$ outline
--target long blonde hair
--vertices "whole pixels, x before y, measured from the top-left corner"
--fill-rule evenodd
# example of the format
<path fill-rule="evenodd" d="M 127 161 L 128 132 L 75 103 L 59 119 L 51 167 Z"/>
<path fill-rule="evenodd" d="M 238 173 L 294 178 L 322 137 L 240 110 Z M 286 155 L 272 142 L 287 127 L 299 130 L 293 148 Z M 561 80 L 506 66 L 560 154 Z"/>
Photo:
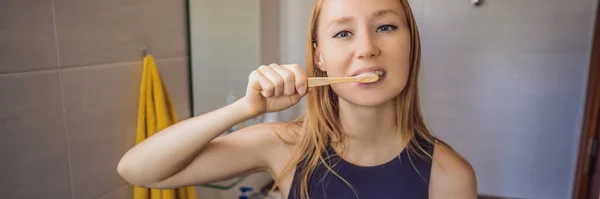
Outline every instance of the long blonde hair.
<path fill-rule="evenodd" d="M 339 143 L 343 142 L 344 138 L 339 120 L 338 109 L 338 98 L 330 86 L 322 86 L 307 94 L 307 113 L 294 123 L 301 127 L 299 139 L 295 141 L 296 147 L 290 160 L 275 182 L 280 182 L 282 178 L 294 170 L 298 164 L 302 164 L 297 173 L 298 186 L 299 190 L 291 190 L 290 194 L 299 191 L 300 199 L 309 199 L 308 186 L 311 175 L 319 165 L 325 166 L 327 170 L 342 180 L 351 187 L 350 184 L 332 170 L 332 165 L 328 164 L 327 149 L 332 142 Z M 402 143 L 407 143 L 405 150 L 427 160 L 432 161 L 432 155 L 418 143 L 416 136 L 431 144 L 437 143 L 446 144 L 435 137 L 426 126 L 420 108 L 418 85 L 418 79 L 421 62 L 421 47 L 418 29 L 411 9 L 407 0 L 399 0 L 404 8 L 411 37 L 409 76 L 405 87 L 401 93 L 393 99 L 396 101 L 398 134 Z M 326 73 L 316 67 L 313 47 L 316 42 L 316 35 L 318 22 L 323 0 L 317 0 L 314 6 L 310 22 L 310 26 L 306 48 L 306 58 L 307 76 L 312 77 L 325 77 Z"/>

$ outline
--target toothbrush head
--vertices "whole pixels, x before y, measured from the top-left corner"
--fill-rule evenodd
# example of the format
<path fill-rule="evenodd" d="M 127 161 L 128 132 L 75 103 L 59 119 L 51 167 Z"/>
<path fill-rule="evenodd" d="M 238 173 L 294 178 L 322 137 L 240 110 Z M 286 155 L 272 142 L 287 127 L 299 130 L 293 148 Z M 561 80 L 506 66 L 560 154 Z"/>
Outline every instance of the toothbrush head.
<path fill-rule="evenodd" d="M 355 76 L 357 79 L 359 83 L 369 83 L 376 82 L 380 77 L 380 75 L 379 75 L 374 72 L 370 72 L 366 73 L 363 73 L 357 76 Z"/>

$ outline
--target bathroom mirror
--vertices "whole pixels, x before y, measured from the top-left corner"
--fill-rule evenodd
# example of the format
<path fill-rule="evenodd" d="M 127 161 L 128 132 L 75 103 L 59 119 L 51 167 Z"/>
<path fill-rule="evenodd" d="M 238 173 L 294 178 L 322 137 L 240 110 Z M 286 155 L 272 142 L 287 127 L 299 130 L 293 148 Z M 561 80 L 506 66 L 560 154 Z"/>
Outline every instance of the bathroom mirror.
<path fill-rule="evenodd" d="M 296 63 L 304 65 L 306 32 L 311 11 L 314 1 L 306 0 L 299 1 L 275 0 L 188 0 L 189 25 L 190 77 L 192 115 L 197 116 L 220 108 L 244 96 L 246 90 L 249 74 L 261 65 L 267 65 L 273 63 Z M 224 134 L 234 131 L 242 127 L 261 122 L 271 122 L 294 119 L 301 115 L 304 105 L 304 100 L 297 105 L 282 112 L 265 114 L 232 128 Z M 230 189 L 245 178 L 237 178 L 204 186 L 221 189 Z"/>
<path fill-rule="evenodd" d="M 249 74 L 261 65 L 267 65 L 273 63 L 299 63 L 303 66 L 307 24 L 313 1 L 253 0 L 223 0 L 219 1 L 207 0 L 189 0 L 189 16 L 191 92 L 192 112 L 194 116 L 206 113 L 224 106 L 245 95 L 246 88 Z M 293 119 L 299 115 L 301 108 L 295 107 L 277 114 L 266 114 L 247 125 L 266 119 L 270 121 Z M 298 106 L 304 106 L 302 101 Z"/>

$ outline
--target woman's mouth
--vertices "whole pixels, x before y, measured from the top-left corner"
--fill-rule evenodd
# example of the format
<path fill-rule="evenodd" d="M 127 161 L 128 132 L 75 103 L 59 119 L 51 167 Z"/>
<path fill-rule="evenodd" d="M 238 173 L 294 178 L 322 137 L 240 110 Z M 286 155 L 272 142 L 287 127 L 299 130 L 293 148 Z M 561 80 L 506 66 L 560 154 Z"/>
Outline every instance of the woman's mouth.
<path fill-rule="evenodd" d="M 367 73 L 373 73 L 379 76 L 379 77 L 376 81 L 368 83 L 356 83 L 356 85 L 362 88 L 366 88 L 371 87 L 376 85 L 381 84 L 387 75 L 387 72 L 386 72 L 382 70 L 378 70 L 376 71 L 372 71 L 360 73 L 358 75 L 364 74 Z"/>
<path fill-rule="evenodd" d="M 381 77 L 385 77 L 387 74 L 387 72 L 383 71 L 375 71 L 374 73 L 380 77 L 381 79 Z"/>

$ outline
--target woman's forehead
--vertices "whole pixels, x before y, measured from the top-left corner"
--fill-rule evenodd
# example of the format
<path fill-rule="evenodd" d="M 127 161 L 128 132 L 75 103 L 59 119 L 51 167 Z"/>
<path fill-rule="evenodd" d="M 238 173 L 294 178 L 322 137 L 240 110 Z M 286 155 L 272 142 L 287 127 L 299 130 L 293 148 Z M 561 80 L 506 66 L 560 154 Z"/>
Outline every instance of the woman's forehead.
<path fill-rule="evenodd" d="M 327 23 L 336 20 L 349 20 L 353 18 L 373 17 L 377 17 L 382 16 L 388 14 L 392 14 L 400 16 L 404 16 L 404 8 L 399 0 L 323 0 L 321 10 L 320 17 L 322 22 Z"/>

